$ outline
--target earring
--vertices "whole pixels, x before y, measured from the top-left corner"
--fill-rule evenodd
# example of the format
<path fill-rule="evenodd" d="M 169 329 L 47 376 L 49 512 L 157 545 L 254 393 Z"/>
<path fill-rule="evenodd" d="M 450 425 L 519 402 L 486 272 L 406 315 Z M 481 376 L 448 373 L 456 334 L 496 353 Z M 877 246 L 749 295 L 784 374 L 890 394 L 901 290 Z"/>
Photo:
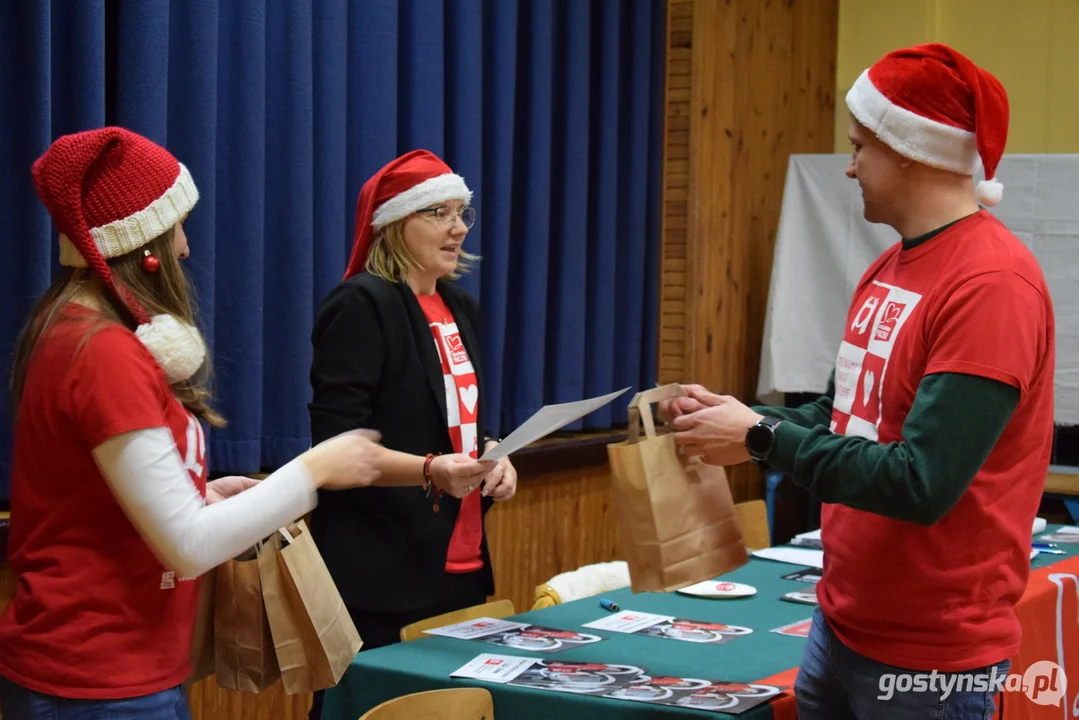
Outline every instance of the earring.
<path fill-rule="evenodd" d="M 158 271 L 160 266 L 160 261 L 152 253 L 150 249 L 146 249 L 144 252 L 144 257 L 142 261 L 142 267 L 145 272 L 153 273 Z"/>

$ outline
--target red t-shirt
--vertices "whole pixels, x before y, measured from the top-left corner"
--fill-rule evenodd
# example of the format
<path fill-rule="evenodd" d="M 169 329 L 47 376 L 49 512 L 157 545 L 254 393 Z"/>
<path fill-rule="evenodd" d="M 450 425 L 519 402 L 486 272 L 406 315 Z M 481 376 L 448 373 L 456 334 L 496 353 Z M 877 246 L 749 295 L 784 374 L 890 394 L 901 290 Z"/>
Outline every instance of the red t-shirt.
<path fill-rule="evenodd" d="M 1044 277 L 1031 251 L 984 209 L 910 251 L 893 246 L 867 270 L 855 292 L 837 360 L 832 428 L 837 433 L 866 437 L 884 444 L 903 441 L 903 426 L 923 376 L 936 373 L 962 373 L 990 378 L 1020 389 L 1020 401 L 1007 427 L 958 504 L 930 528 L 828 503 L 821 513 L 826 568 L 816 591 L 821 608 L 837 635 L 853 650 L 880 662 L 917 670 L 961 671 L 995 663 L 1013 655 L 1019 648 L 1021 629 L 1014 608 L 1025 588 L 1030 566 L 1031 529 L 1047 474 L 1053 434 L 1054 314 Z"/>
<path fill-rule="evenodd" d="M 446 390 L 448 425 L 454 451 L 478 458 L 479 450 L 477 423 L 479 398 L 478 385 L 474 369 L 460 336 L 456 322 L 441 296 L 436 294 L 417 296 L 430 327 L 441 361 Z M 479 487 L 462 499 L 449 547 L 446 565 L 446 572 L 461 573 L 476 571 L 483 567 L 481 550 L 482 530 L 481 493 Z"/>
<path fill-rule="evenodd" d="M 108 699 L 141 696 L 177 686 L 190 675 L 190 655 L 197 608 L 198 580 L 176 576 L 159 562 L 127 518 L 93 460 L 91 449 L 119 434 L 147 428 L 169 427 L 193 483 L 204 496 L 206 481 L 202 427 L 174 397 L 160 367 L 130 330 L 111 324 L 86 339 L 88 310 L 69 305 L 67 311 L 81 319 L 57 319 L 39 340 L 28 370 L 15 429 L 11 495 L 10 563 L 16 579 L 15 594 L 0 619 L 0 674 L 34 691 L 71 698 Z"/>

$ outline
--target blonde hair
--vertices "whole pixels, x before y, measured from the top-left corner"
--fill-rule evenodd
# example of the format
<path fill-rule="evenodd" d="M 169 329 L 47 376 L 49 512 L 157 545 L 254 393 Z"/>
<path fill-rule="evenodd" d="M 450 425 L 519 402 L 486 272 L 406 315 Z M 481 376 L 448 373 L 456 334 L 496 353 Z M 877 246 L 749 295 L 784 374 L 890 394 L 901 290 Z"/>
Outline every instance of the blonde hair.
<path fill-rule="evenodd" d="M 67 268 L 50 286 L 35 305 L 17 340 L 11 383 L 13 407 L 17 414 L 32 354 L 40 338 L 53 322 L 77 322 L 64 308 L 84 292 L 98 300 L 96 311 L 97 316 L 88 327 L 79 348 L 97 331 L 112 324 L 120 324 L 132 330 L 136 328 L 136 321 L 125 305 L 119 301 L 94 272 L 87 268 Z M 170 314 L 194 326 L 196 312 L 189 281 L 174 251 L 174 229 L 170 229 L 139 249 L 108 261 L 115 285 L 125 287 L 149 315 Z M 208 356 L 203 367 L 190 379 L 173 384 L 171 388 L 178 400 L 193 414 L 216 427 L 223 427 L 226 420 L 211 407 L 212 394 L 208 388 L 212 374 L 212 364 Z M 161 262 L 157 272 L 146 272 L 141 266 L 146 248 Z"/>
<path fill-rule="evenodd" d="M 365 271 L 391 282 L 406 282 L 409 271 L 423 269 L 409 251 L 405 242 L 403 228 L 407 217 L 384 226 L 375 232 L 371 247 L 365 265 Z M 444 277 L 454 280 L 459 279 L 461 275 L 471 270 L 472 265 L 479 260 L 481 256 L 470 254 L 462 249 L 459 253 L 457 269 Z"/>

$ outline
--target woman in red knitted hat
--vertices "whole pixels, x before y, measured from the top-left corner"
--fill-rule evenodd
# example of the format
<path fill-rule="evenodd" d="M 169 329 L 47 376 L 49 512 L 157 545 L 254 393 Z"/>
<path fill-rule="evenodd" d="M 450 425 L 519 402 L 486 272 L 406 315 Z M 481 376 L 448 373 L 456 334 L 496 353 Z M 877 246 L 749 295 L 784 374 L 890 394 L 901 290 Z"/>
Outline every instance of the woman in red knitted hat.
<path fill-rule="evenodd" d="M 352 433 L 325 441 L 261 482 L 235 476 L 207 483 L 202 421 L 220 427 L 224 420 L 212 409 L 206 383 L 209 368 L 206 347 L 196 325 L 187 281 L 178 261 L 189 254 L 182 223 L 199 197 L 189 171 L 162 147 L 121 128 L 105 128 L 59 138 L 33 166 L 34 184 L 60 233 L 60 260 L 67 268 L 38 302 L 18 341 L 12 385 L 16 411 L 9 554 L 16 581 L 15 594 L 0 620 L 0 707 L 6 720 L 49 718 L 124 717 L 175 720 L 189 717 L 182 684 L 189 675 L 199 576 L 314 507 L 317 488 L 366 486 L 378 476 L 374 434 Z"/>
<path fill-rule="evenodd" d="M 396 642 L 402 626 L 420 619 L 485 602 L 494 589 L 482 517 L 494 501 L 508 500 L 516 490 L 516 473 L 507 458 L 496 464 L 476 459 L 496 443 L 484 433 L 478 303 L 452 281 L 475 259 L 462 248 L 475 214 L 466 182 L 431 152 L 417 149 L 389 163 L 364 185 L 358 200 L 354 245 L 346 276 L 320 308 L 313 333 L 312 400 L 310 412 L 314 440 L 365 426 L 380 431 L 386 451 L 380 458 L 380 486 L 323 494 L 311 529 L 368 650 Z M 319 717 L 318 697 L 312 716 Z"/>

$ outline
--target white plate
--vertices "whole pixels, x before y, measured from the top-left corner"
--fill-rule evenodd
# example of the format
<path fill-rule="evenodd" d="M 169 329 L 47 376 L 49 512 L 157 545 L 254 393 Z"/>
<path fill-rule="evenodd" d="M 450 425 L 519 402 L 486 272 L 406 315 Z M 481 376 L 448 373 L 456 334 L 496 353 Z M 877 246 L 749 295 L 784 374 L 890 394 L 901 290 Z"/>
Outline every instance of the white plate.
<path fill-rule="evenodd" d="M 740 598 L 754 596 L 757 592 L 756 588 L 746 584 L 727 581 L 710 580 L 677 590 L 681 594 L 699 597 L 716 598 Z"/>

